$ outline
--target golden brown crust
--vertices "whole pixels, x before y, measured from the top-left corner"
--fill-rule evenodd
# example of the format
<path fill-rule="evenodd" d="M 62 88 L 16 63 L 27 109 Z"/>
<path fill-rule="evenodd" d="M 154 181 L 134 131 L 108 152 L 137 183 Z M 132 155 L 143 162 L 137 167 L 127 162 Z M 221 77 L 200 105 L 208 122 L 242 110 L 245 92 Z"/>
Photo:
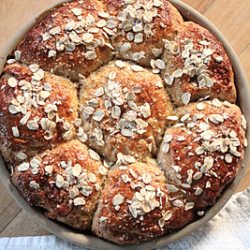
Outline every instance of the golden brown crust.
<path fill-rule="evenodd" d="M 77 229 L 90 231 L 92 225 L 93 234 L 119 244 L 139 243 L 170 233 L 183 227 L 204 214 L 206 209 L 215 203 L 220 194 L 233 179 L 241 166 L 244 154 L 246 122 L 238 107 L 230 103 L 236 103 L 236 94 L 232 67 L 223 45 L 206 29 L 192 22 L 185 22 L 175 7 L 167 0 L 75 0 L 61 5 L 47 13 L 27 34 L 9 58 L 0 79 L 0 151 L 9 167 L 15 171 L 11 180 L 30 205 L 42 208 L 46 216 Z M 109 167 L 111 167 L 101 195 L 100 191 Z M 172 106 L 182 106 L 174 111 Z M 204 102 L 186 105 L 200 100 Z M 227 101 L 222 104 L 218 99 Z M 103 156 L 103 163 L 98 153 Z M 67 78 L 77 82 L 72 83 Z"/>
<path fill-rule="evenodd" d="M 153 1 L 143 0 L 139 1 L 109 0 L 103 0 L 107 12 L 118 18 L 117 30 L 112 37 L 112 46 L 116 49 L 117 57 L 122 59 L 135 61 L 137 63 L 146 66 L 150 66 L 150 60 L 159 57 L 162 52 L 163 43 L 163 39 L 168 39 L 172 40 L 175 36 L 183 21 L 182 17 L 173 5 L 166 0 L 160 1 Z"/>
<path fill-rule="evenodd" d="M 127 244 L 136 243 L 149 240 L 162 235 L 167 232 L 184 226 L 193 219 L 193 214 L 191 210 L 185 212 L 183 208 L 174 207 L 171 203 L 170 199 L 175 199 L 169 196 L 165 188 L 166 184 L 164 176 L 157 166 L 137 162 L 126 167 L 124 166 L 110 171 L 104 188 L 101 195 L 97 211 L 95 214 L 92 226 L 93 232 L 98 236 L 114 242 L 118 244 Z"/>
<path fill-rule="evenodd" d="M 160 143 L 162 134 L 166 124 L 166 117 L 171 114 L 172 110 L 171 104 L 162 84 L 162 81 L 159 76 L 153 74 L 147 70 L 143 69 L 136 65 L 119 61 L 115 61 L 108 64 L 89 76 L 86 81 L 81 90 L 80 97 L 81 110 L 82 110 L 83 127 L 89 138 L 87 143 L 111 161 L 116 161 L 118 152 L 126 155 L 130 155 L 143 161 L 148 156 L 156 154 L 156 146 Z M 100 121 L 96 121 L 95 117 L 96 111 L 102 114 Z M 121 63 L 122 68 L 118 67 Z M 117 115 L 114 109 L 117 109 Z"/>
<path fill-rule="evenodd" d="M 112 58 L 112 49 L 108 38 L 98 30 L 97 32 L 92 28 L 97 28 L 95 25 L 100 19 L 97 12 L 103 12 L 103 10 L 101 2 L 96 0 L 92 1 L 85 0 L 83 1 L 74 1 L 70 3 L 67 3 L 51 12 L 44 18 L 29 32 L 17 48 L 21 53 L 21 62 L 28 64 L 38 63 L 43 69 L 75 80 L 79 79 L 79 74 L 86 76 L 108 61 Z"/>
<path fill-rule="evenodd" d="M 166 131 L 158 157 L 158 161 L 162 169 L 164 169 L 166 174 L 168 183 L 172 185 L 169 186 L 173 193 L 183 193 L 193 201 L 196 209 L 204 209 L 208 206 L 213 205 L 224 189 L 234 178 L 242 164 L 244 153 L 244 144 L 245 132 L 242 126 L 242 115 L 240 110 L 237 106 L 227 103 L 222 103 L 217 100 L 210 102 L 204 102 L 191 104 L 184 108 L 177 109 L 177 115 L 179 119 L 177 124 Z"/>
<path fill-rule="evenodd" d="M 87 147 L 78 141 L 72 141 L 60 145 L 52 150 L 48 150 L 32 159 L 28 162 L 25 162 L 15 167 L 15 171 L 12 177 L 12 181 L 16 186 L 31 206 L 37 206 L 45 209 L 45 215 L 52 219 L 58 220 L 75 228 L 83 230 L 89 229 L 98 199 L 99 195 L 99 191 L 102 185 L 104 178 L 102 174 L 106 174 L 107 170 L 102 164 L 100 160 L 96 160 L 92 159 Z M 100 172 L 103 168 L 106 170 Z M 28 170 L 26 167 L 28 163 Z"/>
<path fill-rule="evenodd" d="M 219 41 L 207 30 L 197 24 L 190 22 L 185 22 L 185 24 L 176 37 L 174 42 L 166 41 L 163 59 L 166 63 L 166 68 L 163 72 L 163 76 L 166 80 L 166 87 L 174 103 L 179 106 L 201 99 L 209 99 L 218 98 L 221 100 L 226 100 L 234 104 L 236 100 L 236 90 L 234 84 L 234 76 L 231 63 L 220 41 Z"/>
<path fill-rule="evenodd" d="M 77 112 L 78 106 L 77 93 L 73 84 L 69 81 L 60 77 L 46 73 L 39 69 L 34 74 L 28 67 L 18 64 L 13 64 L 5 67 L 0 83 L 0 100 L 1 98 L 0 107 L 1 112 L 0 119 L 1 152 L 6 161 L 18 160 L 17 154 L 21 153 L 34 155 L 35 152 L 51 145 L 72 137 L 67 138 L 69 132 L 65 138 L 65 133 L 72 130 L 73 135 L 74 128 L 70 124 L 70 128 L 65 128 L 65 124 L 74 122 L 78 115 Z M 35 77 L 40 77 L 41 81 L 34 81 Z M 24 161 L 23 157 L 18 159 Z M 29 67 L 33 69 L 35 65 Z M 55 111 L 50 110 L 55 109 Z"/>

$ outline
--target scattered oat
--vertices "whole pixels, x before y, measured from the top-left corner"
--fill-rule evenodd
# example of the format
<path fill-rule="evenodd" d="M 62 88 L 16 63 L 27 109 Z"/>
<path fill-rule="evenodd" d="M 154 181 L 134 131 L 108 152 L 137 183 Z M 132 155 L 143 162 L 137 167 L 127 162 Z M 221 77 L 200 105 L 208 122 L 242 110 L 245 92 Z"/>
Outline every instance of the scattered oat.
<path fill-rule="evenodd" d="M 93 160 L 98 161 L 100 160 L 100 157 L 94 150 L 90 149 L 88 151 L 90 156 Z"/>
<path fill-rule="evenodd" d="M 93 116 L 93 120 L 97 121 L 98 122 L 102 121 L 105 115 L 105 112 L 102 110 L 98 110 L 94 112 Z"/>
<path fill-rule="evenodd" d="M 73 175 L 76 177 L 77 177 L 81 174 L 82 170 L 82 168 L 80 164 L 76 164 L 76 166 L 75 164 L 72 170 Z"/>
<path fill-rule="evenodd" d="M 73 202 L 74 202 L 74 206 L 81 206 L 85 205 L 86 202 L 84 198 L 82 197 L 79 197 L 75 198 Z"/>
<path fill-rule="evenodd" d="M 183 94 L 181 99 L 182 99 L 183 104 L 185 105 L 189 104 L 191 98 L 191 94 L 187 92 Z"/>
<path fill-rule="evenodd" d="M 63 176 L 59 174 L 57 174 L 56 177 L 56 186 L 59 188 L 63 187 L 65 182 Z"/>
<path fill-rule="evenodd" d="M 82 10 L 79 8 L 75 8 L 71 9 L 71 11 L 74 15 L 78 16 L 82 14 Z"/>
<path fill-rule="evenodd" d="M 116 59 L 115 64 L 118 68 L 124 68 L 126 65 L 123 61 L 117 60 Z"/>
<path fill-rule="evenodd" d="M 140 72 L 144 71 L 144 68 L 138 65 L 131 65 L 131 69 L 136 72 Z"/>
<path fill-rule="evenodd" d="M 18 83 L 16 79 L 14 77 L 10 77 L 8 80 L 8 84 L 11 88 L 15 88 L 16 87 Z"/>
<path fill-rule="evenodd" d="M 124 201 L 124 197 L 119 193 L 115 195 L 112 200 L 113 205 L 116 206 L 122 204 Z"/>
<path fill-rule="evenodd" d="M 29 185 L 30 187 L 36 189 L 40 188 L 40 185 L 35 181 L 31 181 Z"/>
<path fill-rule="evenodd" d="M 30 164 L 26 162 L 25 162 L 21 164 L 17 167 L 18 171 L 23 172 L 27 171 L 30 167 Z"/>
<path fill-rule="evenodd" d="M 12 127 L 12 132 L 14 137 L 20 137 L 20 133 L 19 132 L 18 127 L 14 126 L 16 127 Z"/>

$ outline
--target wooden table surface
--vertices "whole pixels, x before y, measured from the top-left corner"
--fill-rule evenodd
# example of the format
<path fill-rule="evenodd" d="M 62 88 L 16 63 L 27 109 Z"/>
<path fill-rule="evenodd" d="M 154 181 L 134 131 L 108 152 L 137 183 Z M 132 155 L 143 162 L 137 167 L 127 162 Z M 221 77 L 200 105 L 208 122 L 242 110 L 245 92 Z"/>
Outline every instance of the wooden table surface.
<path fill-rule="evenodd" d="M 250 0 L 182 0 L 203 14 L 218 27 L 221 31 L 228 39 L 238 55 L 247 73 L 248 79 L 250 79 Z M 10 236 L 43 235 L 49 234 L 46 230 L 42 229 L 36 222 L 30 219 L 28 215 L 24 213 L 10 196 L 0 182 L 0 237 Z M 1 19 L 0 28 L 0 54 L 5 44 L 7 39 L 11 37 L 19 27 L 26 23 L 29 18 L 47 5 L 52 3 L 54 0 L 1 0 L 0 7 L 0 15 Z M 246 188 L 250 183 L 250 166 L 246 175 L 237 191 L 240 191 Z"/>

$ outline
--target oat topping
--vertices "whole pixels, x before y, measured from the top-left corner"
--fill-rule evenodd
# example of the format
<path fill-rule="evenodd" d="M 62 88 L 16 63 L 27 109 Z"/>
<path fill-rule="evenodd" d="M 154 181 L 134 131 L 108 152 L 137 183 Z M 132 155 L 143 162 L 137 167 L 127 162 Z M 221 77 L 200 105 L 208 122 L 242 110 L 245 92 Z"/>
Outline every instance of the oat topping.
<path fill-rule="evenodd" d="M 24 152 L 20 151 L 15 154 L 15 155 L 17 159 L 22 161 L 28 158 L 27 157 L 27 156 Z"/>
<path fill-rule="evenodd" d="M 92 159 L 96 161 L 99 161 L 100 159 L 100 157 L 94 150 L 90 149 L 88 151 L 91 158 Z"/>
<path fill-rule="evenodd" d="M 173 166 L 174 171 L 176 178 L 183 182 L 177 185 L 167 184 L 167 189 L 169 193 L 186 192 L 192 190 L 195 196 L 201 196 L 206 189 L 210 189 L 211 185 L 210 181 L 207 181 L 205 187 L 198 184 L 201 179 L 210 178 L 220 179 L 221 178 L 216 172 L 216 168 L 220 168 L 222 164 L 227 165 L 237 161 L 242 157 L 240 137 L 237 130 L 227 128 L 226 123 L 231 119 L 227 113 L 221 113 L 218 109 L 218 113 L 212 113 L 206 116 L 201 113 L 205 111 L 210 105 L 217 107 L 232 105 L 225 102 L 221 102 L 217 99 L 204 103 L 197 103 L 195 107 L 197 109 L 192 113 L 186 112 L 183 116 L 179 117 L 175 116 L 166 118 L 169 120 L 179 122 L 173 127 L 180 128 L 180 133 L 184 132 L 186 134 L 192 136 L 192 142 L 200 144 L 197 146 L 187 145 L 184 150 L 189 157 L 195 156 L 199 157 L 187 171 L 187 178 L 185 179 L 178 173 L 182 170 L 177 166 Z M 168 154 L 172 148 L 172 143 L 178 143 L 186 140 L 186 137 L 182 135 L 172 134 L 170 132 L 166 133 L 162 141 L 161 150 L 162 154 Z M 174 206 L 180 207 L 185 206 L 185 210 L 192 209 L 194 205 L 191 201 L 185 204 L 177 199 L 172 202 Z M 179 156 L 173 159 L 173 164 L 181 164 Z M 242 120 L 244 125 L 241 127 L 246 128 L 245 120 L 243 116 Z M 222 160 L 225 163 L 221 163 Z"/>
<path fill-rule="evenodd" d="M 143 42 L 145 38 L 153 34 L 153 26 L 152 22 L 154 18 L 159 14 L 157 9 L 161 7 L 162 2 L 158 0 L 153 2 L 153 3 L 149 1 L 144 3 L 139 1 L 134 2 L 132 1 L 126 1 L 126 6 L 123 10 L 118 13 L 117 18 L 119 22 L 118 29 L 121 30 L 121 34 L 126 37 L 129 42 L 139 43 Z"/>
<path fill-rule="evenodd" d="M 196 204 L 193 202 L 187 202 L 185 206 L 185 211 L 191 210 L 194 206 Z"/>
<path fill-rule="evenodd" d="M 176 207 L 180 207 L 179 208 L 184 206 L 184 202 L 181 200 L 177 199 L 173 201 L 172 200 L 172 205 Z"/>
<path fill-rule="evenodd" d="M 178 119 L 178 116 L 169 116 L 168 115 L 167 120 L 172 121 L 178 121 L 179 117 Z"/>
<path fill-rule="evenodd" d="M 183 94 L 181 99 L 182 99 L 183 104 L 185 105 L 189 104 L 189 103 L 191 99 L 191 94 L 187 92 Z"/>
<path fill-rule="evenodd" d="M 112 199 L 112 207 L 118 212 L 123 204 L 128 206 L 128 210 L 130 215 L 135 219 L 139 221 L 143 221 L 146 214 L 150 213 L 157 210 L 161 210 L 161 218 L 157 221 L 160 228 L 164 227 L 165 223 L 171 220 L 173 216 L 173 210 L 167 210 L 169 202 L 169 198 L 165 190 L 165 193 L 155 180 L 160 173 L 151 173 L 147 172 L 139 174 L 136 169 L 131 166 L 120 166 L 121 174 L 119 177 L 121 181 L 130 186 L 131 190 L 133 190 L 132 197 L 131 199 L 126 198 L 127 196 L 127 192 L 122 193 L 124 189 L 120 189 L 119 192 L 114 195 Z M 194 206 L 194 202 L 187 202 L 180 200 L 175 199 L 171 202 L 174 206 L 183 207 L 187 210 L 191 210 Z M 169 194 L 173 185 L 168 185 L 167 187 Z M 104 222 L 107 218 L 105 216 L 104 219 L 100 219 L 100 222 Z M 179 191 L 175 186 L 176 192 Z"/>
<path fill-rule="evenodd" d="M 78 197 L 74 199 L 74 205 L 77 206 L 81 206 L 85 205 L 86 202 L 84 198 L 80 197 Z"/>
<path fill-rule="evenodd" d="M 117 160 L 116 165 L 124 165 L 129 164 L 137 162 L 136 161 L 134 157 L 129 155 L 125 155 L 121 153 L 118 153 L 117 156 Z"/>
<path fill-rule="evenodd" d="M 83 121 L 83 124 L 89 124 L 88 129 L 89 131 L 89 126 L 93 126 L 93 121 L 95 127 L 89 136 L 92 142 L 96 143 L 99 146 L 105 146 L 104 137 L 104 133 L 107 132 L 103 125 L 107 123 L 107 119 L 111 124 L 113 119 L 117 125 L 107 131 L 111 134 L 121 133 L 124 137 L 133 138 L 137 134 L 141 135 L 147 131 L 148 125 L 147 119 L 151 118 L 151 109 L 150 104 L 146 102 L 141 105 L 137 105 L 136 101 L 137 97 L 142 91 L 139 86 L 134 86 L 132 90 L 122 87 L 116 80 L 116 74 L 115 71 L 108 73 L 106 86 L 97 88 L 94 93 L 95 98 L 88 101 L 88 105 L 81 106 L 80 110 Z M 117 60 L 115 65 L 120 64 L 120 65 L 122 64 Z M 100 106 L 102 102 L 104 102 L 104 107 Z M 140 68 L 142 68 L 136 65 L 132 65 L 131 67 L 135 66 Z M 81 133 L 85 134 L 87 132 L 83 131 Z"/>
<path fill-rule="evenodd" d="M 16 87 L 18 83 L 16 79 L 14 77 L 10 77 L 8 80 L 8 84 L 11 88 L 15 88 Z"/>
<path fill-rule="evenodd" d="M 45 82 L 45 74 L 43 70 L 36 64 L 31 64 L 28 69 L 32 72 L 31 81 L 23 80 L 19 80 L 13 77 L 8 78 L 8 85 L 12 88 L 17 88 L 16 97 L 12 99 L 8 108 L 9 112 L 14 115 L 18 114 L 22 116 L 20 119 L 19 124 L 26 127 L 28 130 L 35 131 L 42 129 L 44 132 L 44 136 L 45 140 L 50 140 L 53 136 L 57 123 L 62 123 L 65 130 L 63 137 L 66 140 L 70 140 L 73 136 L 73 125 L 69 124 L 66 129 L 66 123 L 60 117 L 58 113 L 58 105 L 61 105 L 60 101 L 52 103 L 48 102 L 51 95 L 52 88 L 50 83 Z M 19 132 L 20 127 L 16 126 L 12 128 L 13 134 L 16 138 L 17 137 L 21 136 Z M 34 116 L 36 110 L 40 111 L 44 110 L 43 117 Z"/>
<path fill-rule="evenodd" d="M 146 185 L 146 187 L 141 189 L 140 192 L 136 192 L 133 197 L 131 203 L 130 207 L 129 205 L 129 210 L 131 214 L 134 218 L 137 218 L 137 216 L 143 215 L 146 213 L 148 213 L 153 210 L 157 207 L 161 206 L 160 205 L 159 201 L 157 201 L 154 187 L 153 190 L 150 188 L 148 189 Z"/>
<path fill-rule="evenodd" d="M 27 171 L 30 167 L 29 163 L 25 162 L 22 163 L 17 167 L 18 171 L 23 172 Z"/>
<path fill-rule="evenodd" d="M 116 206 L 120 205 L 124 202 L 124 198 L 121 194 L 117 193 L 119 194 L 115 195 L 112 201 L 113 205 Z"/>
<path fill-rule="evenodd" d="M 97 59 L 97 54 L 96 50 L 98 47 L 102 47 L 106 46 L 113 49 L 112 45 L 104 39 L 115 34 L 113 30 L 117 29 L 117 21 L 115 18 L 104 12 L 98 12 L 98 19 L 90 13 L 87 14 L 85 10 L 76 7 L 69 10 L 69 14 L 73 13 L 75 17 L 69 18 L 66 21 L 61 27 L 57 26 L 51 28 L 49 31 L 42 34 L 43 41 L 46 42 L 45 47 L 48 51 L 48 58 L 55 58 L 59 53 L 64 51 L 69 52 L 74 52 L 77 46 L 85 46 L 85 51 L 84 58 L 91 61 Z M 104 37 L 99 37 L 94 35 L 102 32 Z"/>
<path fill-rule="evenodd" d="M 169 192 L 170 193 L 175 193 L 179 191 L 179 187 L 178 189 L 175 185 L 169 184 L 167 184 L 167 189 Z"/>
<path fill-rule="evenodd" d="M 144 71 L 144 68 L 138 65 L 133 65 L 132 64 L 131 69 L 136 72 L 140 72 Z"/>
<path fill-rule="evenodd" d="M 121 69 L 125 67 L 126 65 L 123 61 L 117 60 L 116 59 L 115 64 L 118 68 L 122 68 Z"/>
<path fill-rule="evenodd" d="M 71 161 L 60 161 L 60 167 L 63 171 L 58 170 L 54 166 L 49 164 L 49 162 L 42 160 L 39 156 L 31 158 L 30 162 L 24 162 L 20 164 L 17 168 L 19 172 L 25 172 L 31 170 L 31 175 L 36 175 L 43 167 L 46 175 L 53 179 L 52 183 L 59 189 L 63 189 L 69 193 L 70 200 L 69 201 L 70 205 L 73 201 L 73 206 L 80 206 L 85 205 L 85 198 L 91 195 L 95 191 L 93 190 L 99 191 L 100 187 L 99 183 L 97 183 L 97 177 L 96 173 L 90 172 L 85 169 L 78 163 L 73 165 Z M 109 167 L 106 162 L 104 165 L 99 165 L 99 170 L 100 174 L 105 176 L 107 173 Z M 34 189 L 41 189 L 41 184 L 31 179 L 29 186 Z M 52 175 L 53 171 L 57 174 Z"/>
<path fill-rule="evenodd" d="M 53 171 L 53 166 L 51 165 L 47 165 L 46 167 L 45 165 L 45 170 L 48 175 L 51 175 Z"/>
<path fill-rule="evenodd" d="M 12 132 L 14 137 L 19 137 L 20 135 L 19 131 L 17 127 L 12 127 Z"/>
<path fill-rule="evenodd" d="M 191 78 L 190 85 L 200 88 L 212 88 L 214 84 L 214 80 L 210 77 L 208 69 L 210 63 L 213 59 L 214 50 L 209 48 L 210 44 L 207 40 L 202 40 L 198 41 L 198 47 L 188 38 L 182 40 L 180 45 L 173 41 L 165 40 L 165 48 L 168 53 L 173 56 L 177 55 L 181 57 L 183 63 L 183 67 L 177 69 L 170 74 L 167 71 L 164 75 L 164 80 L 167 85 L 173 85 L 175 81 L 181 79 L 185 75 Z M 186 105 L 190 102 L 191 98 L 191 93 L 186 92 L 181 98 L 182 102 Z M 196 78 L 198 80 L 192 80 Z M 220 57 L 216 57 L 220 59 Z"/>
<path fill-rule="evenodd" d="M 17 50 L 14 52 L 15 60 L 18 61 L 21 59 L 21 54 L 23 53 L 19 50 Z"/>
<path fill-rule="evenodd" d="M 40 188 L 40 185 L 35 181 L 31 181 L 29 185 L 30 187 L 36 189 Z"/>

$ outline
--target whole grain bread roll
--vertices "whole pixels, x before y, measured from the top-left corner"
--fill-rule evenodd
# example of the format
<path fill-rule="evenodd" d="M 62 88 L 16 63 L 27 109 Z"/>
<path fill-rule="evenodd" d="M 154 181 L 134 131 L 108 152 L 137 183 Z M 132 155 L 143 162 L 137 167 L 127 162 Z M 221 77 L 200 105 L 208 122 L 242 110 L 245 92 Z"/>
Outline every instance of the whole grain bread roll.
<path fill-rule="evenodd" d="M 92 226 L 93 232 L 98 236 L 118 244 L 126 244 L 137 243 L 149 240 L 162 235 L 174 229 L 178 229 L 184 226 L 193 219 L 194 214 L 190 207 L 190 202 L 183 196 L 177 198 L 167 192 L 166 187 L 166 180 L 163 173 L 152 160 L 148 163 L 143 163 L 137 162 L 130 165 L 120 167 L 110 171 L 103 191 L 100 198 L 97 210 L 95 214 Z M 183 206 L 179 206 L 180 202 Z"/>
<path fill-rule="evenodd" d="M 81 75 L 85 76 L 92 72 L 102 65 L 109 61 L 112 57 L 112 46 L 110 43 L 108 35 L 98 28 L 96 25 L 101 19 L 98 14 L 103 12 L 102 2 L 97 0 L 82 0 L 69 2 L 50 12 L 41 20 L 37 24 L 25 37 L 19 45 L 17 49 L 21 52 L 21 56 L 20 60 L 24 63 L 29 64 L 37 63 L 45 70 L 65 77 L 69 77 L 73 80 L 78 80 Z"/>
<path fill-rule="evenodd" d="M 0 117 L 0 132 L 1 144 L 0 148 L 2 155 L 6 161 L 22 161 L 41 150 L 51 147 L 52 144 L 56 144 L 66 140 L 72 139 L 74 134 L 74 122 L 78 116 L 78 105 L 77 92 L 72 82 L 64 78 L 59 77 L 43 71 L 38 65 L 34 64 L 28 67 L 20 64 L 12 64 L 5 67 L 3 74 L 0 80 L 0 100 L 1 98 L 0 107 L 1 112 Z"/>
<path fill-rule="evenodd" d="M 15 166 L 14 173 L 12 177 L 12 181 L 30 205 L 43 208 L 47 217 L 57 220 L 77 229 L 84 230 L 90 229 L 93 216 L 104 178 L 107 172 L 107 168 L 103 164 L 99 158 L 98 154 L 94 153 L 83 144 L 75 139 L 71 141 L 64 143 L 51 150 L 47 150 L 31 159 Z"/>
<path fill-rule="evenodd" d="M 182 17 L 175 7 L 166 0 L 160 1 L 149 1 L 145 0 L 137 1 L 132 0 L 128 1 L 118 0 L 104 0 L 104 6 L 108 12 L 114 17 L 117 22 L 117 30 L 110 39 L 114 48 L 115 48 L 117 57 L 126 60 L 130 60 L 145 66 L 149 66 L 151 60 L 157 58 L 162 54 L 163 50 L 164 39 L 168 39 L 172 40 L 175 36 L 183 23 L 183 19 Z"/>
<path fill-rule="evenodd" d="M 148 157 L 155 155 L 157 151 L 157 146 L 160 142 L 166 125 L 166 117 L 172 114 L 172 105 L 164 88 L 160 77 L 141 67 L 135 64 L 117 60 L 109 63 L 90 75 L 82 87 L 80 94 L 81 115 L 83 122 L 82 126 L 84 131 L 88 137 L 87 144 L 95 149 L 110 161 L 114 162 L 118 160 L 117 154 L 130 155 L 143 161 Z"/>
<path fill-rule="evenodd" d="M 173 41 L 169 40 L 165 40 L 165 49 L 163 55 L 163 60 L 166 64 L 166 68 L 162 72 L 162 76 L 166 85 L 166 88 L 170 95 L 174 103 L 178 106 L 186 105 L 190 102 L 218 98 L 221 100 L 226 100 L 232 103 L 236 103 L 236 91 L 234 83 L 234 75 L 231 63 L 227 54 L 220 41 L 206 29 L 192 22 L 185 22 L 184 24 Z"/>
<path fill-rule="evenodd" d="M 217 99 L 207 102 L 202 102 L 191 104 L 183 108 L 178 109 L 176 113 L 178 120 L 175 125 L 167 129 L 158 155 L 158 162 L 166 174 L 169 190 L 174 193 L 179 192 L 184 193 L 193 200 L 195 208 L 202 210 L 214 204 L 226 186 L 233 180 L 241 166 L 244 155 L 245 135 L 245 120 L 241 113 L 240 108 L 228 102 L 221 102 Z"/>

